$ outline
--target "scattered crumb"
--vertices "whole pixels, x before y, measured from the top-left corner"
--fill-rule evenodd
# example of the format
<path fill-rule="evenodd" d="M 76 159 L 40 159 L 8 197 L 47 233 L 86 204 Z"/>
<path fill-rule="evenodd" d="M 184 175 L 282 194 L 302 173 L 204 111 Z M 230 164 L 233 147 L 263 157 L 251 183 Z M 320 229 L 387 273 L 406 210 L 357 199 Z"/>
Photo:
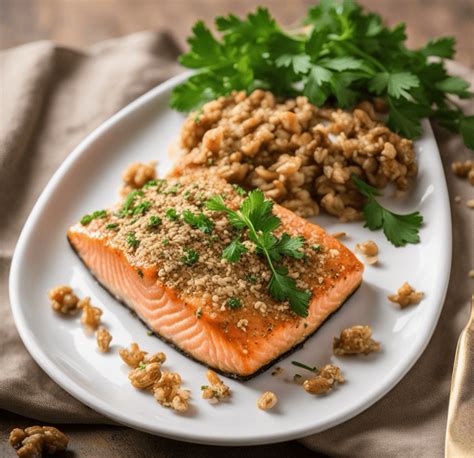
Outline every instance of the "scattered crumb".
<path fill-rule="evenodd" d="M 167 407 L 179 412 L 183 412 L 188 410 L 189 406 L 188 400 L 190 396 L 190 390 L 181 390 L 181 378 L 178 373 L 168 372 L 164 371 L 162 374 L 160 379 L 153 385 L 153 393 L 155 398 L 162 406 Z"/>
<path fill-rule="evenodd" d="M 451 167 L 454 174 L 461 178 L 467 178 L 470 184 L 474 186 L 474 160 L 467 160 L 465 161 L 456 161 L 452 163 Z"/>
<path fill-rule="evenodd" d="M 344 329 L 341 333 L 339 338 L 335 337 L 333 343 L 333 353 L 337 356 L 359 354 L 367 354 L 371 352 L 379 352 L 381 348 L 380 343 L 372 339 L 372 329 L 366 325 L 357 325 L 350 328 Z"/>
<path fill-rule="evenodd" d="M 203 399 L 208 399 L 210 403 L 217 403 L 224 399 L 230 397 L 231 393 L 230 389 L 220 378 L 215 372 L 209 369 L 207 372 L 207 378 L 210 384 L 211 385 L 205 385 L 201 387 Z"/>
<path fill-rule="evenodd" d="M 340 232 L 336 232 L 332 234 L 331 235 L 331 236 L 337 239 L 341 238 L 345 238 L 347 236 L 346 232 L 342 231 L 338 231 Z"/>
<path fill-rule="evenodd" d="M 340 370 L 336 365 L 329 364 L 321 368 L 315 376 L 309 379 L 305 380 L 303 384 L 303 388 L 309 393 L 314 394 L 323 394 L 333 389 L 336 383 L 343 384 L 345 380 Z"/>
<path fill-rule="evenodd" d="M 97 329 L 99 325 L 101 320 L 102 310 L 99 308 L 92 305 L 90 301 L 90 297 L 85 297 L 78 302 L 78 307 L 82 309 L 81 323 L 87 328 L 93 329 Z"/>
<path fill-rule="evenodd" d="M 257 407 L 262 410 L 268 410 L 272 408 L 277 404 L 278 400 L 277 395 L 272 392 L 268 391 L 263 393 L 257 402 Z"/>
<path fill-rule="evenodd" d="M 271 375 L 273 376 L 277 376 L 281 374 L 282 372 L 283 374 L 284 369 L 280 367 L 276 367 L 272 370 Z"/>
<path fill-rule="evenodd" d="M 108 330 L 104 327 L 100 327 L 97 331 L 96 334 L 96 338 L 99 351 L 104 353 L 109 351 L 110 345 L 111 339 L 112 341 L 112 336 Z"/>
<path fill-rule="evenodd" d="M 42 456 L 44 451 L 49 454 L 53 454 L 60 451 L 64 451 L 67 447 L 69 440 L 67 436 L 56 428 L 51 426 L 32 426 L 24 429 L 18 428 L 13 429 L 10 433 L 9 440 L 10 445 L 15 448 L 18 456 L 22 458 L 37 458 Z"/>
<path fill-rule="evenodd" d="M 460 203 L 461 202 L 461 198 L 460 196 L 456 196 L 455 195 L 454 200 L 456 203 Z"/>
<path fill-rule="evenodd" d="M 79 307 L 78 306 L 79 301 L 78 297 L 74 294 L 72 288 L 66 285 L 62 285 L 53 288 L 49 290 L 48 295 L 51 301 L 51 306 L 55 312 L 65 315 L 72 314 L 77 312 Z"/>
<path fill-rule="evenodd" d="M 398 289 L 396 294 L 389 295 L 388 298 L 391 302 L 399 304 L 402 309 L 409 305 L 418 304 L 422 300 L 424 296 L 424 292 L 418 292 L 406 282 Z"/>
<path fill-rule="evenodd" d="M 356 244 L 355 249 L 361 253 L 364 257 L 367 264 L 372 265 L 378 263 L 378 256 L 379 251 L 378 246 L 374 241 L 368 239 L 368 241 L 361 243 Z"/>
<path fill-rule="evenodd" d="M 471 199 L 467 201 L 466 204 L 468 208 L 474 209 L 474 199 Z"/>

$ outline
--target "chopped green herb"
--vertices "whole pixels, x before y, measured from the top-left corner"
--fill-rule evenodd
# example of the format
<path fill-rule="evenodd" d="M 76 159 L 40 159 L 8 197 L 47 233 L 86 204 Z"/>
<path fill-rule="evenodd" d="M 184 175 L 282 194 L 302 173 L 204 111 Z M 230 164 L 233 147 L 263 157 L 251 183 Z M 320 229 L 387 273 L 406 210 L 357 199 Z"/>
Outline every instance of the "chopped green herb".
<path fill-rule="evenodd" d="M 153 332 L 151 331 L 147 331 L 147 335 L 149 336 L 153 336 Z"/>
<path fill-rule="evenodd" d="M 299 382 L 301 380 L 302 376 L 301 374 L 296 373 L 295 375 L 294 373 L 293 380 L 295 382 Z"/>
<path fill-rule="evenodd" d="M 199 388 L 202 390 L 208 389 L 210 387 L 207 385 L 203 385 Z"/>
<path fill-rule="evenodd" d="M 151 215 L 148 222 L 148 227 L 151 228 L 155 228 L 162 224 L 162 221 L 160 217 L 155 215 Z"/>
<path fill-rule="evenodd" d="M 169 245 L 169 239 L 165 238 L 162 239 L 162 244 L 166 246 L 167 245 Z"/>
<path fill-rule="evenodd" d="M 207 160 L 207 165 L 211 166 L 212 165 L 213 165 L 215 161 L 213 161 L 215 160 L 211 158 Z"/>
<path fill-rule="evenodd" d="M 320 252 L 321 250 L 321 245 L 319 244 L 313 244 L 312 246 L 311 244 L 311 249 L 316 252 Z"/>
<path fill-rule="evenodd" d="M 93 220 L 99 218 L 104 218 L 108 215 L 106 210 L 97 210 L 99 211 L 95 211 L 91 214 L 88 214 L 82 217 L 80 221 L 81 225 L 87 225 Z"/>
<path fill-rule="evenodd" d="M 106 225 L 105 228 L 109 230 L 117 229 L 119 226 L 119 224 L 117 223 L 110 223 Z"/>
<path fill-rule="evenodd" d="M 187 248 L 183 248 L 185 249 L 183 250 L 185 254 L 181 257 L 181 261 L 188 266 L 191 266 L 198 262 L 199 258 L 199 253 L 192 249 Z"/>
<path fill-rule="evenodd" d="M 178 219 L 178 214 L 174 208 L 168 208 L 166 211 L 165 215 L 168 219 L 173 221 Z"/>
<path fill-rule="evenodd" d="M 171 97 L 171 106 L 180 111 L 189 111 L 213 99 L 230 94 L 233 90 L 250 92 L 257 88 L 268 90 L 279 96 L 285 97 L 303 94 L 316 106 L 332 103 L 342 108 L 354 106 L 358 101 L 376 97 L 382 98 L 389 107 L 388 125 L 394 130 L 409 138 L 417 137 L 422 133 L 421 120 L 428 116 L 454 132 L 460 132 L 467 147 L 474 149 L 474 117 L 465 115 L 451 96 L 467 99 L 474 95 L 469 90 L 469 83 L 458 77 L 450 76 L 443 59 L 453 59 L 455 52 L 455 39 L 451 37 L 436 38 L 418 49 L 407 49 L 405 24 L 398 24 L 393 27 L 386 26 L 380 15 L 366 11 L 354 1 L 323 0 L 308 9 L 306 17 L 301 19 L 306 28 L 291 32 L 279 26 L 266 8 L 260 7 L 242 19 L 232 14 L 215 18 L 215 24 L 220 37 L 216 38 L 202 20 L 195 23 L 189 40 L 190 50 L 180 56 L 180 64 L 195 70 L 192 76 L 174 88 Z"/>
<path fill-rule="evenodd" d="M 137 240 L 134 232 L 128 232 L 126 236 L 126 240 L 128 245 L 133 248 L 137 248 L 139 246 L 140 242 L 141 241 Z"/>
<path fill-rule="evenodd" d="M 242 202 L 240 209 L 236 211 L 229 209 L 226 205 L 222 196 L 215 196 L 206 202 L 206 206 L 209 210 L 226 212 L 229 223 L 235 228 L 240 231 L 247 227 L 249 239 L 255 244 L 258 253 L 266 259 L 272 273 L 268 286 L 268 291 L 273 298 L 281 302 L 288 300 L 293 311 L 300 316 L 308 316 L 308 306 L 311 296 L 311 292 L 297 288 L 295 280 L 288 275 L 288 270 L 285 266 L 276 264 L 281 261 L 284 256 L 300 259 L 305 255 L 300 250 L 304 242 L 303 237 L 291 237 L 285 233 L 279 238 L 272 233 L 281 226 L 281 220 L 273 212 L 273 201 L 265 199 L 262 191 L 257 189 L 250 192 Z"/>
<path fill-rule="evenodd" d="M 120 212 L 119 215 L 123 217 L 129 215 L 133 213 L 134 204 L 137 198 L 139 197 L 143 197 L 144 195 L 143 191 L 139 190 L 132 190 L 127 196 L 124 201 Z"/>
<path fill-rule="evenodd" d="M 146 369 L 146 365 L 143 361 L 139 363 L 138 368 L 142 370 Z"/>
<path fill-rule="evenodd" d="M 297 361 L 293 361 L 290 363 L 298 367 L 303 368 L 309 371 L 314 372 L 318 372 L 318 368 L 316 367 L 312 367 L 305 364 L 301 363 Z"/>
<path fill-rule="evenodd" d="M 194 214 L 191 210 L 184 210 L 183 214 L 183 218 L 186 223 L 198 229 L 207 234 L 212 233 L 214 226 L 214 222 L 207 217 L 207 216 L 202 213 L 198 214 Z"/>
<path fill-rule="evenodd" d="M 243 307 L 240 299 L 235 297 L 232 297 L 228 299 L 227 304 L 231 309 L 235 309 Z"/>
<path fill-rule="evenodd" d="M 258 277 L 256 275 L 250 274 L 246 274 L 245 277 L 246 281 L 252 284 L 256 284 L 258 281 Z"/>
<path fill-rule="evenodd" d="M 247 191 L 237 184 L 233 184 L 232 186 L 238 195 L 243 196 L 245 196 L 247 193 Z"/>
<path fill-rule="evenodd" d="M 183 197 L 185 200 L 189 200 L 190 196 L 190 191 L 188 190 L 183 193 Z"/>
<path fill-rule="evenodd" d="M 394 213 L 380 205 L 374 196 L 380 196 L 380 191 L 364 182 L 354 174 L 352 180 L 358 189 L 367 199 L 363 207 L 363 213 L 365 221 L 365 226 L 372 230 L 382 229 L 387 239 L 396 247 L 404 246 L 408 243 L 416 244 L 420 242 L 419 231 L 423 221 L 423 216 L 418 212 L 403 215 Z"/>
<path fill-rule="evenodd" d="M 143 189 L 147 189 L 151 187 L 157 186 L 158 184 L 158 180 L 154 179 L 155 180 L 151 180 L 146 183 L 145 184 L 142 188 Z"/>
<path fill-rule="evenodd" d="M 144 276 L 144 274 L 142 270 L 141 269 L 137 269 L 138 276 L 139 275 L 142 279 Z"/>
<path fill-rule="evenodd" d="M 178 192 L 180 185 L 181 184 L 177 183 L 176 184 L 170 187 L 170 188 L 163 192 L 163 194 L 171 194 L 176 195 Z"/>
<path fill-rule="evenodd" d="M 132 215 L 142 215 L 146 213 L 151 207 L 153 202 L 149 201 L 142 201 L 137 205 L 133 207 L 134 208 L 130 210 Z"/>

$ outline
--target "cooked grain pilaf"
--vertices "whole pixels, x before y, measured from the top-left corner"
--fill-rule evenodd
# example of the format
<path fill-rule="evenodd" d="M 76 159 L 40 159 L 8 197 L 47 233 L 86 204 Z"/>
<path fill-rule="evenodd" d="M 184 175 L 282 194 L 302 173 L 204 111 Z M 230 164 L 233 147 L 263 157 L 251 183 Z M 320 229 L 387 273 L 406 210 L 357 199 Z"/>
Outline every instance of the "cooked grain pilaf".
<path fill-rule="evenodd" d="M 412 142 L 394 133 L 380 121 L 381 117 L 370 102 L 364 102 L 351 112 L 317 107 L 309 103 L 305 96 L 280 102 L 269 92 L 257 90 L 247 97 L 243 91 L 206 103 L 200 112 L 191 113 L 182 127 L 180 139 L 181 147 L 185 154 L 178 169 L 182 170 L 189 166 L 206 166 L 230 182 L 239 184 L 248 189 L 259 187 L 269 196 L 285 207 L 302 216 L 318 215 L 320 207 L 344 221 L 361 219 L 362 198 L 350 179 L 352 173 L 358 175 L 375 187 L 383 187 L 393 181 L 399 190 L 407 190 L 409 179 L 417 174 L 417 166 Z"/>
<path fill-rule="evenodd" d="M 161 267 L 155 274 L 159 280 L 189 302 L 195 303 L 200 318 L 208 314 L 213 317 L 232 308 L 232 324 L 239 327 L 241 332 L 247 332 L 247 321 L 243 323 L 241 313 L 248 317 L 249 310 L 252 315 L 271 315 L 272 320 L 286 320 L 296 318 L 286 302 L 277 302 L 267 293 L 267 285 L 271 274 L 266 261 L 254 253 L 254 245 L 242 238 L 249 251 L 241 256 L 240 262 L 230 263 L 222 258 L 222 251 L 234 238 L 237 234 L 223 213 L 210 211 L 205 208 L 205 201 L 217 194 L 224 196 L 227 206 L 237 209 L 244 198 L 233 187 L 222 180 L 207 176 L 199 178 L 194 175 L 176 179 L 154 181 L 135 196 L 133 206 L 147 209 L 141 214 L 123 216 L 120 212 L 121 205 L 104 218 L 93 220 L 87 228 L 94 229 L 104 229 L 108 236 L 108 244 L 133 255 L 133 262 L 137 267 L 137 275 L 142 277 L 157 264 Z M 326 268 L 329 251 L 319 240 L 307 240 L 303 250 L 306 259 L 285 258 L 284 262 L 299 288 L 308 288 L 310 283 L 329 277 L 336 277 L 342 274 L 332 262 L 331 270 Z M 186 209 L 196 215 L 202 213 L 212 222 L 213 228 L 210 234 L 188 224 L 181 217 Z M 238 308 L 232 306 L 233 297 L 240 301 Z M 318 252 L 311 248 L 315 244 L 321 245 Z M 331 257 L 337 257 L 339 253 L 332 250 Z M 273 330 L 270 322 L 267 332 Z"/>

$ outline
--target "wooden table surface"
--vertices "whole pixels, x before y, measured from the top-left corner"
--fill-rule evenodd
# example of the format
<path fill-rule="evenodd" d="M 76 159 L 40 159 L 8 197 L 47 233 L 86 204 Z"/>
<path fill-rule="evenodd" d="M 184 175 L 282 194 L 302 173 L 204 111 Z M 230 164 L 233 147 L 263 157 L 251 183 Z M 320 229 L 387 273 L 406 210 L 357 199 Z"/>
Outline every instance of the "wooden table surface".
<path fill-rule="evenodd" d="M 67 46 L 81 47 L 105 39 L 147 29 L 168 29 L 172 31 L 180 43 L 184 48 L 186 37 L 193 23 L 200 18 L 210 22 L 217 15 L 232 11 L 238 14 L 243 14 L 254 9 L 257 4 L 267 5 L 279 21 L 291 24 L 303 15 L 308 6 L 316 2 L 305 0 L 241 0 L 237 1 L 225 0 L 0 0 L 0 48 L 6 48 L 40 39 L 50 39 Z M 457 38 L 458 60 L 468 66 L 474 66 L 474 0 L 360 0 L 361 4 L 383 15 L 390 25 L 402 21 L 407 22 L 410 45 L 417 46 L 434 37 L 442 35 L 451 35 Z"/>

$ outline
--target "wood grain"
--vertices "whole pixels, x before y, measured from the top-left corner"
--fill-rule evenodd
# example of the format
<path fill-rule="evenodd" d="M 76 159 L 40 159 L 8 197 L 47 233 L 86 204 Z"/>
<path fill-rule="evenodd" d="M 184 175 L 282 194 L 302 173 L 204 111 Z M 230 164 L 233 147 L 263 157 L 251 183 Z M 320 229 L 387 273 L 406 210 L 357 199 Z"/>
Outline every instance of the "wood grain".
<path fill-rule="evenodd" d="M 167 29 L 172 31 L 181 46 L 185 47 L 185 40 L 193 23 L 199 18 L 209 22 L 218 14 L 227 14 L 230 10 L 240 15 L 254 9 L 258 3 L 267 5 L 278 20 L 288 24 L 293 23 L 304 14 L 308 6 L 316 2 L 305 0 L 241 0 L 237 1 L 225 0 L 0 0 L 0 48 L 7 48 L 35 40 L 50 39 L 67 46 L 82 47 L 105 39 L 119 36 L 146 29 Z M 457 60 L 469 66 L 474 67 L 474 45 L 473 34 L 474 2 L 470 0 L 360 0 L 363 5 L 383 15 L 389 24 L 395 24 L 402 21 L 407 23 L 410 46 L 419 46 L 429 39 L 441 35 L 451 35 L 456 37 L 458 42 Z"/>

